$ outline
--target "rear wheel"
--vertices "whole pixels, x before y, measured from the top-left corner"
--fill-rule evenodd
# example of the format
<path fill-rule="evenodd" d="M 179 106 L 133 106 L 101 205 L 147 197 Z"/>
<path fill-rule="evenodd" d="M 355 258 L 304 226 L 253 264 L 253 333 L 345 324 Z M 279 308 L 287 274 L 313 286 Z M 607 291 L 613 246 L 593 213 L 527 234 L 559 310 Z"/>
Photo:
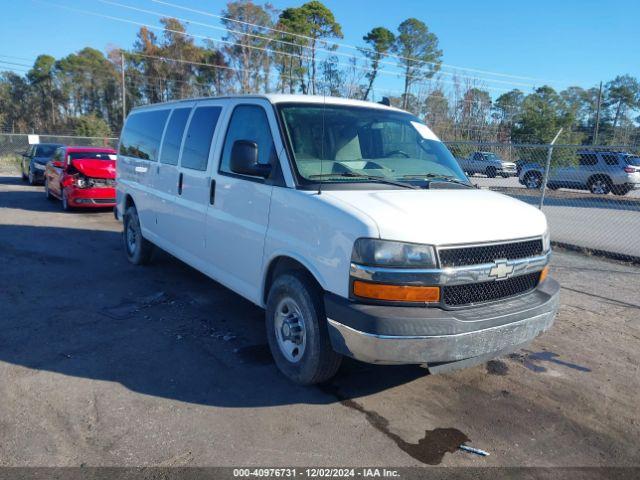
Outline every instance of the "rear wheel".
<path fill-rule="evenodd" d="M 587 186 L 592 194 L 596 194 L 605 195 L 611 191 L 612 187 L 610 179 L 607 177 L 601 176 L 597 176 L 591 178 L 588 182 Z"/>
<path fill-rule="evenodd" d="M 619 196 L 623 196 L 630 192 L 631 190 L 628 186 L 624 185 L 615 185 L 611 187 L 611 189 L 612 193 Z"/>
<path fill-rule="evenodd" d="M 128 261 L 133 264 L 138 265 L 146 264 L 150 262 L 153 251 L 153 244 L 143 237 L 136 208 L 131 206 L 126 209 L 123 221 L 124 228 L 123 233 L 124 246 Z"/>
<path fill-rule="evenodd" d="M 495 167 L 489 167 L 486 169 L 486 173 L 487 177 L 491 178 L 495 178 L 497 172 Z"/>
<path fill-rule="evenodd" d="M 536 172 L 533 172 L 525 174 L 524 181 L 525 186 L 529 189 L 540 189 L 542 182 L 542 177 L 540 173 Z"/>
<path fill-rule="evenodd" d="M 277 366 L 284 375 L 297 384 L 306 385 L 321 383 L 333 377 L 339 368 L 342 357 L 333 350 L 330 342 L 326 317 L 319 288 L 305 272 L 294 271 L 277 276 L 269 291 L 266 310 L 266 327 L 269 346 Z"/>

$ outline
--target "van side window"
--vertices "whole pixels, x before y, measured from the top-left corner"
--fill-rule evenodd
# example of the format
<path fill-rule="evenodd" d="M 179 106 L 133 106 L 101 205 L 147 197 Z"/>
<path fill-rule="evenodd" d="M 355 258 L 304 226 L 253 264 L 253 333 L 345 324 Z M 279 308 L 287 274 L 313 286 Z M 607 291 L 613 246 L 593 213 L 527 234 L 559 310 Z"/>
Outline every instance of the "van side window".
<path fill-rule="evenodd" d="M 206 170 L 208 161 L 209 153 L 216 125 L 221 111 L 221 107 L 205 106 L 196 108 L 189 125 L 187 136 L 185 140 L 180 165 L 182 167 L 202 171 Z"/>
<path fill-rule="evenodd" d="M 121 137 L 120 148 L 119 152 L 121 155 L 146 160 L 157 161 L 158 152 L 165 123 L 169 114 L 169 110 L 156 110 L 132 114 L 127 121 Z"/>
<path fill-rule="evenodd" d="M 169 120 L 162 145 L 160 160 L 161 163 L 171 165 L 178 165 L 179 154 L 184 132 L 191 110 L 190 108 L 180 108 L 173 111 Z"/>
<path fill-rule="evenodd" d="M 618 156 L 614 154 L 603 154 L 602 157 L 607 165 L 612 166 L 618 165 Z"/>
<path fill-rule="evenodd" d="M 230 166 L 230 162 L 231 152 L 234 142 L 238 140 L 246 140 L 255 142 L 258 146 L 258 163 L 263 164 L 270 164 L 275 156 L 275 148 L 268 120 L 266 113 L 262 107 L 251 105 L 240 105 L 234 110 L 230 120 L 225 140 L 220 169 L 221 172 L 231 173 Z"/>

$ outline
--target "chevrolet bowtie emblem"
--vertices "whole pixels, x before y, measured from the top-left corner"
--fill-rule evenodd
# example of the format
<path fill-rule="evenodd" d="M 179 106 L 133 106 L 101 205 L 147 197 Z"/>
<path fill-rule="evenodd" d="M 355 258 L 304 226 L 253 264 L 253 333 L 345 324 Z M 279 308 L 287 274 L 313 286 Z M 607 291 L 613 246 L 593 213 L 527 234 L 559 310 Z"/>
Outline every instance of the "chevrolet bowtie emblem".
<path fill-rule="evenodd" d="M 513 265 L 509 265 L 506 260 L 495 260 L 495 266 L 492 267 L 489 273 L 489 277 L 494 278 L 498 280 L 506 279 L 510 277 L 514 269 Z"/>

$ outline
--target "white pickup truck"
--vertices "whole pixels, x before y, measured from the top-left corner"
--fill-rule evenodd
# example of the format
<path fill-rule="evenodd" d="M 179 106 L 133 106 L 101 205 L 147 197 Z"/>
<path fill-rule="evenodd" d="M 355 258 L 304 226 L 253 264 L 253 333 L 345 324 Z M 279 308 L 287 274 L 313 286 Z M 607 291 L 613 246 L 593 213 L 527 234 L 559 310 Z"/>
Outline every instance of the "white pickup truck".
<path fill-rule="evenodd" d="M 125 254 L 134 265 L 149 262 L 155 246 L 165 250 L 266 310 L 267 340 L 278 368 L 290 379 L 301 384 L 314 384 L 333 377 L 344 355 L 375 364 L 422 364 L 435 372 L 472 365 L 520 348 L 552 325 L 558 306 L 558 283 L 547 277 L 550 248 L 546 219 L 540 211 L 515 199 L 472 186 L 449 151 L 422 121 L 406 112 L 374 103 L 332 98 L 288 95 L 258 95 L 188 100 L 137 108 L 131 112 L 121 135 L 117 168 L 117 218 L 123 220 Z"/>

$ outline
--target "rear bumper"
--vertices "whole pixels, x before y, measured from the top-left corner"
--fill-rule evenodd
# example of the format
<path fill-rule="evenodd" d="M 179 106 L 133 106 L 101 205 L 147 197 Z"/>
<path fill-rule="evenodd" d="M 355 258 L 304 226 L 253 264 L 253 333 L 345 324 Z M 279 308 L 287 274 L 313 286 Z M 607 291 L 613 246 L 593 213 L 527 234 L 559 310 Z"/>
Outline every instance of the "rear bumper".
<path fill-rule="evenodd" d="M 86 188 L 71 188 L 67 187 L 66 192 L 69 205 L 74 207 L 83 208 L 113 208 L 116 204 L 116 192 L 114 187 Z"/>
<path fill-rule="evenodd" d="M 547 279 L 532 292 L 522 296 L 482 306 L 457 310 L 445 310 L 437 308 L 383 306 L 358 304 L 329 294 L 324 298 L 332 346 L 338 352 L 365 362 L 383 364 L 426 364 L 435 371 L 469 366 L 518 349 L 551 327 L 558 309 L 559 299 L 559 284 L 551 279 Z"/>

